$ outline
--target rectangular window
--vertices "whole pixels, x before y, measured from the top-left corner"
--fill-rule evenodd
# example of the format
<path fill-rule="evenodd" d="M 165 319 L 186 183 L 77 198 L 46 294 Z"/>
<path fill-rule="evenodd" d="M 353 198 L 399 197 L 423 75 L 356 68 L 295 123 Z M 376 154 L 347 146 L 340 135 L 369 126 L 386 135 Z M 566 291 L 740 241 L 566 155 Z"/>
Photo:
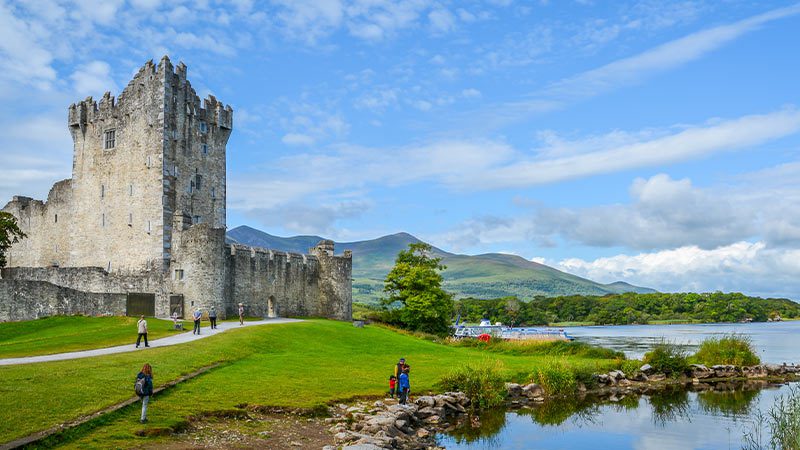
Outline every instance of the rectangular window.
<path fill-rule="evenodd" d="M 115 146 L 115 129 L 113 129 L 105 131 L 104 136 L 104 149 L 108 150 L 109 149 L 113 149 Z"/>
<path fill-rule="evenodd" d="M 150 168 L 151 166 L 151 156 L 147 156 L 146 163 L 147 168 Z"/>
<path fill-rule="evenodd" d="M 146 232 L 149 234 L 151 231 L 151 222 L 149 219 L 147 222 L 146 228 Z"/>
<path fill-rule="evenodd" d="M 131 183 L 129 186 L 129 196 L 133 196 L 133 186 Z"/>
<path fill-rule="evenodd" d="M 106 225 L 105 213 L 101 214 L 101 226 L 103 227 L 107 226 Z"/>
<path fill-rule="evenodd" d="M 202 153 L 205 155 L 209 154 L 208 153 L 208 145 L 204 143 L 203 145 L 202 143 Z"/>
<path fill-rule="evenodd" d="M 184 279 L 184 270 L 182 269 L 175 269 L 175 280 L 176 280 L 180 281 Z"/>
<path fill-rule="evenodd" d="M 57 223 L 58 221 L 58 216 L 56 213 L 54 216 L 54 223 Z"/>
<path fill-rule="evenodd" d="M 190 183 L 188 191 L 190 194 L 194 192 L 195 184 L 195 182 L 194 181 L 190 181 Z"/>
<path fill-rule="evenodd" d="M 103 185 L 101 185 L 101 198 L 104 198 L 105 196 L 105 186 Z"/>
<path fill-rule="evenodd" d="M 199 123 L 199 128 L 201 132 L 201 133 L 205 133 L 208 131 L 207 124 L 206 122 L 202 121 L 200 122 Z"/>
<path fill-rule="evenodd" d="M 195 180 L 194 185 L 196 190 L 199 191 L 201 190 L 202 182 L 202 175 L 198 174 L 195 175 Z"/>
<path fill-rule="evenodd" d="M 132 214 L 133 213 L 129 213 L 128 220 L 128 226 L 132 226 L 133 219 Z"/>
<path fill-rule="evenodd" d="M 194 216 L 193 217 L 193 224 L 197 224 L 201 223 L 201 217 L 202 216 L 196 215 Z"/>
<path fill-rule="evenodd" d="M 211 197 L 212 199 L 216 199 L 216 196 L 215 189 L 213 186 L 211 189 Z"/>

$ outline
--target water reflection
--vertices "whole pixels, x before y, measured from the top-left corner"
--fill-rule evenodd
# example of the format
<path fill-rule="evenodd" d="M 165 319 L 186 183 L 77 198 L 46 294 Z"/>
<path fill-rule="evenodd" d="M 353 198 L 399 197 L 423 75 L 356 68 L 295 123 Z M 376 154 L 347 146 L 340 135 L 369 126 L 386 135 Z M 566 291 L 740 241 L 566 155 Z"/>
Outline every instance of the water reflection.
<path fill-rule="evenodd" d="M 468 419 L 458 424 L 452 432 L 440 438 L 440 444 L 449 449 L 476 449 L 593 448 L 609 447 L 647 449 L 681 448 L 708 449 L 741 447 L 744 432 L 748 430 L 756 410 L 768 410 L 778 393 L 786 389 L 782 384 L 765 390 L 758 390 L 759 383 L 721 383 L 721 391 L 709 390 L 710 386 L 694 386 L 699 392 L 677 388 L 648 395 L 617 398 L 613 401 L 589 397 L 566 399 L 547 402 L 532 408 L 513 411 L 496 410 L 482 413 L 478 427 Z"/>

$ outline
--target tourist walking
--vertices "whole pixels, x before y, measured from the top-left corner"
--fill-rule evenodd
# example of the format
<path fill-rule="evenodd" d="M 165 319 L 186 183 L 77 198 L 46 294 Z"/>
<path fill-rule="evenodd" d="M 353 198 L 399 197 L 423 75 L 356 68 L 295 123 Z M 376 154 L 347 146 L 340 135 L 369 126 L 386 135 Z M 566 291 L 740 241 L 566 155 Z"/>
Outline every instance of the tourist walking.
<path fill-rule="evenodd" d="M 407 404 L 408 398 L 410 392 L 409 367 L 404 367 L 403 371 L 398 378 L 399 390 L 398 396 L 400 404 Z"/>
<path fill-rule="evenodd" d="M 144 338 L 145 347 L 149 347 L 148 338 L 147 336 L 148 332 L 147 326 L 147 322 L 144 317 L 144 315 L 141 315 L 137 323 L 138 330 L 138 334 L 136 342 L 136 348 L 139 348 L 142 337 Z"/>
<path fill-rule="evenodd" d="M 243 325 L 244 317 L 244 308 L 243 303 L 239 303 L 238 313 L 239 315 L 240 325 Z"/>
<path fill-rule="evenodd" d="M 142 407 L 140 421 L 142 423 L 147 423 L 147 410 L 150 398 L 153 393 L 153 374 L 150 364 L 146 363 L 137 375 L 137 379 L 135 385 L 135 391 L 142 401 Z"/>
<path fill-rule="evenodd" d="M 200 333 L 200 325 L 202 314 L 202 313 L 199 307 L 194 311 L 193 315 L 194 323 L 193 334 L 195 334 L 199 335 Z"/>
<path fill-rule="evenodd" d="M 211 325 L 211 329 L 216 329 L 217 327 L 216 323 L 217 319 L 217 315 L 216 308 L 212 307 L 209 312 L 209 318 Z"/>

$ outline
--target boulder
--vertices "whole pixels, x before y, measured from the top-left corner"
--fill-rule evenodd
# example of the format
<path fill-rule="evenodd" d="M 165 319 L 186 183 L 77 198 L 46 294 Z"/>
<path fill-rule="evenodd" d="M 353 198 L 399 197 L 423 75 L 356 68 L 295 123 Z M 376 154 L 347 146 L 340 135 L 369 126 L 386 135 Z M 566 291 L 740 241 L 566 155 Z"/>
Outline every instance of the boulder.
<path fill-rule="evenodd" d="M 648 376 L 649 381 L 657 382 L 666 380 L 666 375 L 662 373 L 657 373 L 652 375 Z"/>
<path fill-rule="evenodd" d="M 602 385 L 606 385 L 610 383 L 611 382 L 611 378 L 606 374 L 597 374 L 596 377 L 598 384 Z"/>
<path fill-rule="evenodd" d="M 714 373 L 714 377 L 719 378 L 724 378 L 733 377 L 737 375 L 737 371 L 735 366 L 731 365 L 715 365 L 710 368 Z"/>
<path fill-rule="evenodd" d="M 767 370 L 764 366 L 758 365 L 756 366 L 746 367 L 742 367 L 743 376 L 750 378 L 765 378 L 769 375 Z"/>
<path fill-rule="evenodd" d="M 415 402 L 420 408 L 425 407 L 431 407 L 435 406 L 435 401 L 433 397 L 431 396 L 421 396 L 417 398 Z"/>
<path fill-rule="evenodd" d="M 608 373 L 609 378 L 613 379 L 619 381 L 617 380 L 625 379 L 626 377 L 625 373 L 620 370 L 613 370 Z"/>
<path fill-rule="evenodd" d="M 520 397 L 523 393 L 522 387 L 520 384 L 514 383 L 506 383 L 505 386 L 507 392 L 510 397 Z"/>
<path fill-rule="evenodd" d="M 643 364 L 645 365 L 641 366 L 639 370 L 643 373 L 648 375 L 653 372 L 654 372 L 654 368 L 649 364 Z"/>
<path fill-rule="evenodd" d="M 543 388 L 539 385 L 535 383 L 531 383 L 522 387 L 523 395 L 528 398 L 539 397 L 543 396 L 544 392 Z"/>
<path fill-rule="evenodd" d="M 641 382 L 647 382 L 648 380 L 648 375 L 646 375 L 644 371 L 639 371 L 641 372 L 636 372 L 632 378 L 634 381 Z"/>

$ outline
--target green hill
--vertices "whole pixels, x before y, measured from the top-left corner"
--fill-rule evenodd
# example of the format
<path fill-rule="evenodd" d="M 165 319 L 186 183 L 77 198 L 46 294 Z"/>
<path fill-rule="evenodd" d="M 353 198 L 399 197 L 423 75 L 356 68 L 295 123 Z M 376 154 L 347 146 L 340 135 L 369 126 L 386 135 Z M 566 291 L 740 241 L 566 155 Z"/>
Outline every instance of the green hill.
<path fill-rule="evenodd" d="M 528 260 L 516 255 L 493 253 L 478 255 L 462 255 L 450 253 L 434 247 L 434 253 L 448 268 L 443 272 L 445 289 L 454 293 L 456 297 L 495 298 L 513 295 L 526 300 L 536 295 L 554 296 L 569 295 L 599 295 L 628 292 L 648 293 L 656 291 L 622 282 L 603 284 L 583 278 Z M 407 233 L 399 233 L 365 241 L 335 243 L 338 251 L 353 250 L 353 291 L 354 301 L 370 303 L 378 300 L 382 293 L 384 277 L 393 266 L 396 255 L 410 244 L 422 241 Z M 305 252 L 323 238 L 316 236 L 301 236 L 286 238 L 277 237 L 250 227 L 240 226 L 228 232 L 229 241 L 284 251 Z"/>

